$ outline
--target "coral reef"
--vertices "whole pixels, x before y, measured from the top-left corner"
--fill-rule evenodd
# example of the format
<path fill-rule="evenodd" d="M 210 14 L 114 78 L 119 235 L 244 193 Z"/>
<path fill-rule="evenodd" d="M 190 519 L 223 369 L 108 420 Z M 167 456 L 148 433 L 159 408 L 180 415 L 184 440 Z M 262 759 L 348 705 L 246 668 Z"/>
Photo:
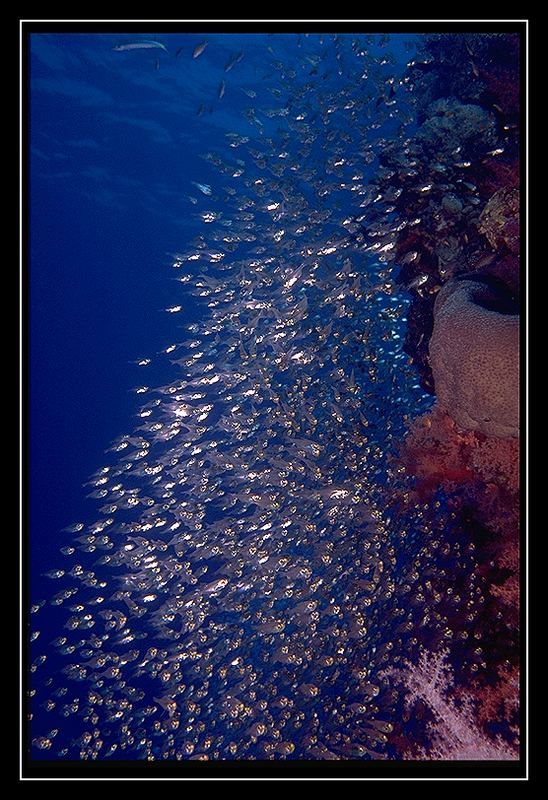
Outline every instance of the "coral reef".
<path fill-rule="evenodd" d="M 479 723 L 488 727 L 492 727 L 492 720 L 503 719 L 511 723 L 515 721 L 516 715 L 519 710 L 519 693 L 520 681 L 519 668 L 505 665 L 500 668 L 498 675 L 499 680 L 486 691 L 478 692 L 477 707 L 477 718 Z"/>
<path fill-rule="evenodd" d="M 519 573 L 519 492 L 520 488 L 519 459 L 519 439 L 490 437 L 479 432 L 462 430 L 437 402 L 430 411 L 410 423 L 409 433 L 403 443 L 400 453 L 401 464 L 415 477 L 415 488 L 408 501 L 420 503 L 431 501 L 441 490 L 456 517 L 461 519 L 478 561 L 478 573 L 485 581 L 487 600 L 484 604 L 482 625 L 488 639 L 496 638 L 501 646 L 499 654 L 501 659 L 513 658 L 512 665 L 517 666 L 516 644 L 518 639 L 520 598 Z"/>
<path fill-rule="evenodd" d="M 379 159 L 377 207 L 380 221 L 368 229 L 372 239 L 379 234 L 381 215 L 395 214 L 407 223 L 398 227 L 390 258 L 399 269 L 396 279 L 411 295 L 404 346 L 423 389 L 437 398 L 430 411 L 413 420 L 396 457 L 397 466 L 414 477 L 412 488 L 401 486 L 402 503 L 420 509 L 445 507 L 449 511 L 430 570 L 423 563 L 416 596 L 427 608 L 416 635 L 421 651 L 399 674 L 400 684 L 407 688 L 406 723 L 395 729 L 390 740 L 410 759 L 518 759 L 517 747 L 519 675 L 519 500 L 519 304 L 520 284 L 519 37 L 511 34 L 437 34 L 425 38 L 422 50 L 409 64 L 404 83 L 417 116 L 417 129 L 402 145 L 387 143 Z M 410 605 L 414 576 L 408 575 Z M 420 533 L 429 542 L 425 526 Z"/>
<path fill-rule="evenodd" d="M 497 249 L 504 245 L 513 253 L 519 253 L 520 232 L 519 227 L 519 190 L 515 188 L 503 188 L 494 193 L 484 208 L 479 218 L 480 226 L 479 231 L 485 234 L 493 248 Z"/>
<path fill-rule="evenodd" d="M 430 411 L 410 423 L 409 432 L 401 447 L 400 454 L 401 463 L 416 479 L 416 494 L 418 499 L 423 501 L 432 497 L 439 488 L 452 494 L 456 487 L 460 488 L 461 502 L 475 505 L 478 520 L 501 538 L 517 538 L 519 497 L 519 440 L 515 438 L 502 438 L 485 436 L 479 432 L 460 429 L 450 414 L 437 402 Z M 516 567 L 513 563 L 504 565 L 511 568 Z"/>
<path fill-rule="evenodd" d="M 397 280 L 408 289 L 412 296 L 405 347 L 417 370 L 421 385 L 427 392 L 435 394 L 428 356 L 428 343 L 433 327 L 434 296 L 448 280 L 468 272 L 488 273 L 500 278 L 518 299 L 519 291 L 519 37 L 511 34 L 436 34 L 426 38 L 422 52 L 410 63 L 404 82 L 418 117 L 418 130 L 403 145 L 388 143 L 380 158 L 379 191 L 390 206 L 410 221 L 399 232 L 392 252 L 394 261 L 401 269 Z"/>
<path fill-rule="evenodd" d="M 412 421 L 410 431 L 403 444 L 400 454 L 401 462 L 416 479 L 416 498 L 423 502 L 431 497 L 440 486 L 446 489 L 451 488 L 453 484 L 459 484 L 473 480 L 474 472 L 466 451 L 474 446 L 475 434 L 459 431 L 453 419 L 439 405 L 435 405 L 431 411 Z"/>
<path fill-rule="evenodd" d="M 493 114 L 474 104 L 463 104 L 453 97 L 438 99 L 428 107 L 425 120 L 416 133 L 414 145 L 420 152 L 432 154 L 439 163 L 454 162 L 456 158 L 465 158 L 479 151 L 485 152 L 494 146 L 496 142 L 495 120 Z"/>
<path fill-rule="evenodd" d="M 490 436 L 507 437 L 519 437 L 519 315 L 507 313 L 506 296 L 499 297 L 491 288 L 474 280 L 457 280 L 447 283 L 439 293 L 434 306 L 434 324 L 429 346 L 430 361 L 438 400 L 460 426 L 466 429 L 476 430 Z"/>
<path fill-rule="evenodd" d="M 516 711 L 515 674 L 504 675 L 495 690 L 484 697 L 481 704 L 474 695 L 455 690 L 454 677 L 447 649 L 433 653 L 422 649 L 417 663 L 406 662 L 403 669 L 387 671 L 386 675 L 402 685 L 405 691 L 405 704 L 409 713 L 414 711 L 420 721 L 426 719 L 427 741 L 423 746 L 411 743 L 403 758 L 410 759 L 437 760 L 515 760 L 519 758 L 519 749 L 515 734 L 515 725 L 509 726 L 509 736 L 493 735 L 486 730 L 485 720 L 491 718 L 491 714 L 502 706 L 506 716 L 512 719 Z"/>

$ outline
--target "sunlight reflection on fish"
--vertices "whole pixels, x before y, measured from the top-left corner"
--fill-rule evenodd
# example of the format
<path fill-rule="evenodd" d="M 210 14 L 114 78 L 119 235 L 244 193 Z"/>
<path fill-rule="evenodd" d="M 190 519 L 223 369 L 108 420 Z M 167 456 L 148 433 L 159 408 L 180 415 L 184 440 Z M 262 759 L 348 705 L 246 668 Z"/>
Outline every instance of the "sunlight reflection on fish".
<path fill-rule="evenodd" d="M 115 46 L 111 50 L 120 52 L 125 51 L 131 51 L 141 49 L 161 49 L 168 53 L 168 51 L 165 45 L 159 42 L 155 41 L 143 40 L 143 41 Z"/>
<path fill-rule="evenodd" d="M 212 194 L 212 190 L 211 187 L 205 184 L 194 182 L 196 181 L 191 181 L 191 183 L 197 187 L 204 195 L 210 196 Z"/>
<path fill-rule="evenodd" d="M 405 577 L 408 540 L 400 535 L 410 520 L 393 518 L 385 485 L 392 480 L 387 454 L 404 429 L 401 407 L 392 400 L 405 391 L 417 406 L 424 399 L 406 360 L 395 371 L 382 346 L 401 331 L 408 301 L 397 294 L 379 254 L 390 255 L 390 240 L 380 239 L 377 249 L 352 239 L 344 224 L 368 195 L 367 181 L 356 174 L 352 156 L 369 146 L 375 159 L 384 143 L 372 144 L 364 96 L 364 65 L 380 66 L 348 38 L 333 38 L 339 56 L 334 74 L 346 58 L 352 79 L 340 90 L 327 69 L 322 83 L 312 84 L 308 72 L 323 63 L 324 44 L 313 38 L 300 38 L 296 65 L 274 59 L 268 100 L 261 109 L 257 91 L 242 89 L 257 105 L 243 111 L 242 134 L 232 134 L 202 158 L 234 192 L 218 190 L 219 183 L 192 183 L 203 196 L 223 196 L 222 212 L 214 206 L 194 218 L 202 232 L 172 259 L 178 278 L 166 313 L 177 314 L 193 299 L 204 311 L 202 322 L 186 325 L 182 337 L 164 348 L 162 358 L 171 359 L 172 379 L 159 388 L 140 387 L 147 401 L 138 411 L 137 431 L 112 443 L 107 472 L 95 476 L 104 516 L 91 525 L 79 522 L 67 530 L 62 565 L 49 573 L 58 592 L 35 613 L 57 613 L 61 635 L 50 660 L 33 662 L 37 677 L 59 665 L 36 690 L 39 703 L 56 703 L 44 728 L 37 713 L 35 748 L 56 753 L 57 758 L 108 759 L 265 758 L 325 759 L 385 757 L 386 734 L 373 724 L 394 711 L 392 697 L 378 675 L 384 665 L 382 644 L 393 640 L 396 651 L 412 648 L 411 638 L 395 629 L 416 612 L 402 608 L 393 586 L 397 546 Z M 79 735 L 47 737 L 58 715 L 80 730 Z M 225 73 L 242 60 L 240 52 L 226 63 Z M 194 48 L 193 59 L 205 51 L 207 40 Z M 71 685 L 64 704 L 55 694 Z M 40 659 L 41 636 L 32 641 Z M 375 287 L 366 301 L 364 285 Z"/>

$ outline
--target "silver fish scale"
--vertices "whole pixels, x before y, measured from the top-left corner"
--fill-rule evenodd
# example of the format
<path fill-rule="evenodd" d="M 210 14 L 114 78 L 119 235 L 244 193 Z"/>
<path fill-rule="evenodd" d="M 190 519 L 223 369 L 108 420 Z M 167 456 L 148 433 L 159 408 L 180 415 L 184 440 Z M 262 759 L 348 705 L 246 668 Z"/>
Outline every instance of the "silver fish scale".
<path fill-rule="evenodd" d="M 191 326 L 192 346 L 175 350 L 173 383 L 148 391 L 139 426 L 101 477 L 102 519 L 83 528 L 85 542 L 72 537 L 55 584 L 56 598 L 38 608 L 32 624 L 39 628 L 41 613 L 56 619 L 63 638 L 31 671 L 33 748 L 56 758 L 117 759 L 385 758 L 396 702 L 382 670 L 416 646 L 403 623 L 419 619 L 422 610 L 404 610 L 397 589 L 430 553 L 402 534 L 430 512 L 395 516 L 391 509 L 395 479 L 386 455 L 403 429 L 403 412 L 422 397 L 410 389 L 415 379 L 393 338 L 401 329 L 407 301 L 397 296 L 386 262 L 374 258 L 361 241 L 348 235 L 342 221 L 354 212 L 367 188 L 348 190 L 368 133 L 367 96 L 351 78 L 343 93 L 317 89 L 311 101 L 307 62 L 300 79 L 281 71 L 277 78 L 290 114 L 276 117 L 283 135 L 246 150 L 246 141 L 240 143 L 250 213 L 243 215 L 241 193 L 227 193 L 222 215 L 237 243 L 237 251 L 221 261 L 201 261 L 193 274 L 190 260 L 173 264 L 178 270 L 190 269 L 173 302 L 182 303 L 188 291 L 204 306 L 203 323 Z M 349 76 L 381 70 L 374 57 L 358 59 L 348 39 Z M 218 221 L 206 224 L 203 242 L 216 241 L 221 251 L 226 229 Z M 255 242 L 269 242 L 265 254 L 249 257 L 249 229 Z M 275 220 L 264 210 L 265 202 L 282 203 Z M 38 636 L 31 647 L 39 659 L 45 646 Z M 374 118 L 389 124 L 398 107 Z M 425 543 L 433 536 L 426 525 L 420 531 Z M 216 165 L 222 176 L 231 172 L 222 161 Z"/>

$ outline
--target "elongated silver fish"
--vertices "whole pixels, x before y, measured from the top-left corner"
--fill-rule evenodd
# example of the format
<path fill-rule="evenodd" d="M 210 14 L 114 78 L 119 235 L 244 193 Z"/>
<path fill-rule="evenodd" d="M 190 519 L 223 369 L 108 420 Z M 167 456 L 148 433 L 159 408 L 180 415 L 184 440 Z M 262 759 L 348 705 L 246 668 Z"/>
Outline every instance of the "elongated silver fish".
<path fill-rule="evenodd" d="M 149 49 L 158 48 L 168 52 L 167 48 L 162 43 L 154 41 L 145 40 L 143 41 L 137 42 L 120 45 L 113 47 L 112 50 L 118 52 L 135 50 L 140 49 Z"/>
<path fill-rule="evenodd" d="M 208 41 L 206 40 L 195 47 L 193 51 L 192 57 L 195 58 L 199 57 L 204 51 L 208 44 Z"/>
<path fill-rule="evenodd" d="M 230 57 L 224 69 L 225 73 L 229 71 L 238 63 L 242 60 L 244 56 L 244 52 L 240 50 L 240 52 Z"/>
<path fill-rule="evenodd" d="M 206 184 L 203 184 L 193 181 L 190 182 L 197 187 L 204 195 L 208 195 L 209 197 L 212 193 L 212 190 L 210 186 Z"/>

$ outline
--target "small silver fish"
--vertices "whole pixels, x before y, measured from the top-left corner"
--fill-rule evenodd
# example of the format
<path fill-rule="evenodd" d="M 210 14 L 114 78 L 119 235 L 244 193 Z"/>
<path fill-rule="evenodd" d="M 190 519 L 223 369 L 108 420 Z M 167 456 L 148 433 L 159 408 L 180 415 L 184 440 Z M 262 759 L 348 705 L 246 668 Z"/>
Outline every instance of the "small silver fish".
<path fill-rule="evenodd" d="M 242 60 L 244 55 L 244 51 L 240 51 L 240 52 L 232 56 L 231 56 L 224 69 L 225 73 L 231 70 L 233 66 L 234 66 Z"/>
<path fill-rule="evenodd" d="M 113 51 L 118 51 L 118 52 L 135 50 L 140 49 L 144 49 L 159 48 L 167 52 L 168 52 L 167 48 L 162 43 L 154 41 L 148 41 L 144 40 L 144 41 L 119 45 L 112 48 Z"/>
<path fill-rule="evenodd" d="M 203 194 L 209 196 L 212 194 L 212 190 L 210 186 L 205 184 L 203 184 L 193 181 L 190 182 L 197 187 Z"/>
<path fill-rule="evenodd" d="M 203 52 L 207 46 L 208 45 L 208 41 L 206 40 L 195 47 L 193 51 L 192 57 L 195 58 L 199 57 Z"/>
<path fill-rule="evenodd" d="M 226 87 L 224 79 L 219 86 L 218 94 L 218 98 L 220 99 L 224 96 Z"/>

